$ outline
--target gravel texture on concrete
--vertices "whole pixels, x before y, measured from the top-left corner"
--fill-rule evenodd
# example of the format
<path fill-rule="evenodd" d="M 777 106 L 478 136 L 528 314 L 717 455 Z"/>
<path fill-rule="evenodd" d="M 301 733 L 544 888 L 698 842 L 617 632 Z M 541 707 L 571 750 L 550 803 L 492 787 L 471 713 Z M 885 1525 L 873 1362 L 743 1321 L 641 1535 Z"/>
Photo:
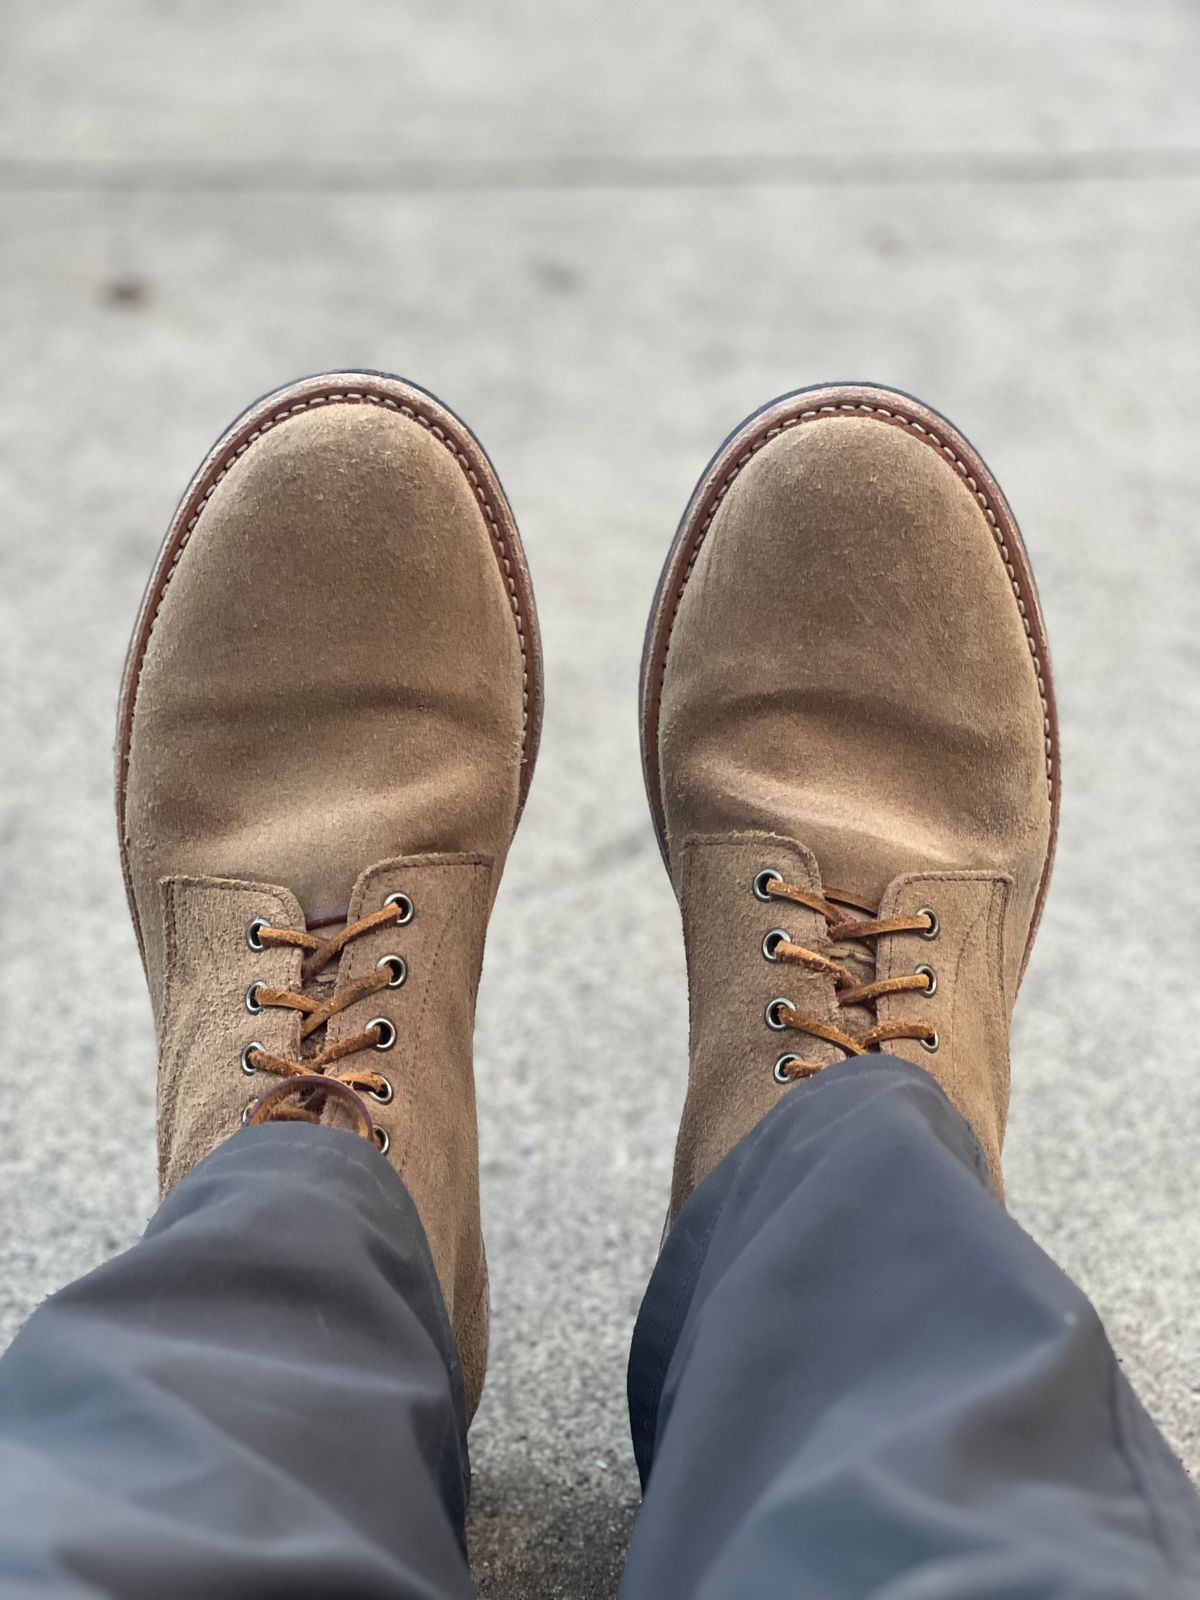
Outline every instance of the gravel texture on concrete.
<path fill-rule="evenodd" d="M 541 763 L 490 935 L 478 1037 L 485 1216 L 494 1281 L 494 1363 L 474 1434 L 473 1562 L 485 1597 L 611 1595 L 638 1496 L 622 1402 L 627 1338 L 658 1238 L 686 1063 L 685 983 L 675 908 L 651 837 L 636 755 L 636 668 L 645 613 L 673 525 L 708 454 L 741 416 L 774 394 L 819 379 L 869 378 L 913 391 L 953 417 L 989 459 L 1023 523 L 1048 615 L 1063 726 L 1065 791 L 1058 868 L 1016 1019 L 1009 1181 L 1015 1214 L 1093 1296 L 1128 1371 L 1190 1471 L 1200 1471 L 1197 947 L 1190 907 L 1200 879 L 1195 418 L 1200 410 L 1200 105 L 1194 92 L 1200 15 L 1186 0 L 1065 0 L 1035 7 L 845 0 L 835 7 L 683 0 L 422 7 L 390 1 L 5 0 L 0 32 L 0 609 L 5 1064 L 0 1322 L 9 1334 L 44 1294 L 135 1238 L 153 1204 L 153 1044 L 114 844 L 109 767 L 118 674 L 141 588 L 177 495 L 212 438 L 249 398 L 299 373 L 358 363 L 402 372 L 443 396 L 484 438 L 517 509 L 537 587 L 547 655 L 548 710 Z"/>

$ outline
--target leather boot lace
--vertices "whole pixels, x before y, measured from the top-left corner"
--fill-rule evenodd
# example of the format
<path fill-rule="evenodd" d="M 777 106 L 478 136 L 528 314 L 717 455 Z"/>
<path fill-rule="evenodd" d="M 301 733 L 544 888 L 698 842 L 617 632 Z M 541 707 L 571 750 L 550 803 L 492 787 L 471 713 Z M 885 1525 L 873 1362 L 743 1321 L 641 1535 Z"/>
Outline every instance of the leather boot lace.
<path fill-rule="evenodd" d="M 880 918 L 878 905 L 827 887 L 823 896 L 785 881 L 768 868 L 755 881 L 756 892 L 762 899 L 787 901 L 814 910 L 826 919 L 831 945 L 861 942 L 869 952 L 874 950 L 874 941 L 893 934 L 916 933 L 927 939 L 937 938 L 938 916 L 928 907 L 914 914 Z M 921 966 L 909 974 L 864 982 L 843 962 L 796 944 L 777 930 L 778 938 L 768 934 L 770 959 L 796 964 L 834 978 L 837 1007 L 871 1006 L 882 996 L 910 991 L 933 994 L 937 978 L 929 966 Z M 846 1057 L 865 1055 L 882 1044 L 899 1039 L 918 1039 L 929 1051 L 938 1049 L 938 1035 L 926 1022 L 898 1019 L 876 1023 L 856 1033 L 798 1011 L 789 1001 L 779 999 L 769 1005 L 766 1018 L 772 1027 L 792 1029 L 838 1047 Z M 782 1082 L 808 1078 L 830 1063 L 807 1061 L 798 1056 L 786 1056 L 776 1065 L 776 1078 Z"/>
<path fill-rule="evenodd" d="M 381 1016 L 354 1033 L 296 1059 L 272 1053 L 255 1040 L 242 1051 L 242 1069 L 249 1075 L 263 1071 L 282 1079 L 247 1107 L 242 1120 L 251 1126 L 275 1119 L 319 1123 L 329 1100 L 339 1100 L 354 1112 L 358 1132 L 387 1148 L 387 1134 L 375 1124 L 361 1096 L 368 1095 L 384 1104 L 392 1099 L 392 1087 L 385 1075 L 360 1063 L 335 1071 L 329 1070 L 368 1050 L 388 1050 L 395 1041 L 395 1027 Z M 301 1012 L 301 1041 L 310 1041 L 333 1017 L 369 996 L 403 982 L 407 969 L 401 956 L 385 956 L 373 970 L 332 991 L 327 997 L 255 982 L 246 992 L 245 1005 L 252 1015 L 270 1007 Z M 393 895 L 382 907 L 345 926 L 327 939 L 306 930 L 274 927 L 262 918 L 252 921 L 245 936 L 250 949 L 289 947 L 305 951 L 301 972 L 301 986 L 311 986 L 324 969 L 353 941 L 380 928 L 408 922 L 414 912 L 408 896 Z"/>

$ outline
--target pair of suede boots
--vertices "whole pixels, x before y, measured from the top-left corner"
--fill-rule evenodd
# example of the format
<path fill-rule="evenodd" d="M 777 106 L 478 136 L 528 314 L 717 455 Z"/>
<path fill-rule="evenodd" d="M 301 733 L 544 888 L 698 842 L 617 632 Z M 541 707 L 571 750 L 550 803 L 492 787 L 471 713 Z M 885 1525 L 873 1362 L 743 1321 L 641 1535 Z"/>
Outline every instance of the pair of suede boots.
<path fill-rule="evenodd" d="M 336 372 L 300 381 L 257 402 L 219 439 L 183 496 L 148 587 L 127 661 L 119 718 L 116 787 L 124 872 L 158 1028 L 160 1177 L 166 1189 L 241 1123 L 287 1118 L 340 1123 L 375 1141 L 403 1179 L 422 1217 L 475 1409 L 486 1364 L 489 1301 L 480 1219 L 472 1035 L 486 924 L 534 769 L 543 702 L 534 595 L 513 516 L 488 457 L 462 422 L 429 394 L 392 376 Z M 789 394 L 750 417 L 718 451 L 692 494 L 653 603 L 642 666 L 641 739 L 650 810 L 683 917 L 690 988 L 691 1074 L 675 1162 L 671 1215 L 708 1171 L 793 1085 L 831 1063 L 881 1047 L 929 1070 L 975 1129 L 1000 1189 L 1011 1010 L 1048 885 L 1058 810 L 1056 727 L 1045 635 L 1029 564 L 1006 501 L 978 455 L 945 419 L 903 394 L 843 385 Z"/>

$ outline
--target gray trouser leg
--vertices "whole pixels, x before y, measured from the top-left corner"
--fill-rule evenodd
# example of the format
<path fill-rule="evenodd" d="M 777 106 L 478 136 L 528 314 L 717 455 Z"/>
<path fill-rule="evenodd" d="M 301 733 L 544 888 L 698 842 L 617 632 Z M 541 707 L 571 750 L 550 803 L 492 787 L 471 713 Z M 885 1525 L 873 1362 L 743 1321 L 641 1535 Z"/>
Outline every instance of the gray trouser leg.
<path fill-rule="evenodd" d="M 462 1388 L 454 1348 L 420 1222 L 400 1181 L 374 1149 L 350 1132 L 300 1124 L 279 1124 L 241 1131 L 206 1159 L 169 1195 L 138 1245 L 44 1303 L 0 1362 L 0 1596 L 109 1596 L 127 1600 L 307 1600 L 307 1596 L 444 1600 L 473 1594 L 463 1547 L 467 1468 Z"/>
<path fill-rule="evenodd" d="M 1068 1600 L 1159 1600 L 1200 1594 L 1200 1503 L 1119 1371 L 1094 1309 L 1000 1206 L 985 1183 L 973 1136 L 931 1079 L 916 1068 L 887 1057 L 841 1064 L 799 1086 L 735 1149 L 688 1201 L 665 1245 L 635 1331 L 630 1372 L 631 1423 L 646 1491 L 622 1590 L 623 1600 L 783 1600 Z"/>

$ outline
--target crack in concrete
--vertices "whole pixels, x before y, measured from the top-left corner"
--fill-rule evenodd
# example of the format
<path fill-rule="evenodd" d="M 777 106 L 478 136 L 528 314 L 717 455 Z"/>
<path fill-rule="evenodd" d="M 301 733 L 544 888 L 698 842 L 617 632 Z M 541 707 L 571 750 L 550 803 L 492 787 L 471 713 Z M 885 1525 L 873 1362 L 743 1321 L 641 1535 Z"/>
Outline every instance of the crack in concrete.
<path fill-rule="evenodd" d="M 757 186 L 815 187 L 914 186 L 929 184 L 1035 184 L 1052 183 L 1190 181 L 1200 178 L 1200 147 L 1167 148 L 935 152 L 771 152 L 741 155 L 592 155 L 541 157 L 412 157 L 381 161 L 264 159 L 258 160 L 116 158 L 95 160 L 0 156 L 0 192 L 331 193 L 509 191 L 535 190 L 747 188 Z"/>

